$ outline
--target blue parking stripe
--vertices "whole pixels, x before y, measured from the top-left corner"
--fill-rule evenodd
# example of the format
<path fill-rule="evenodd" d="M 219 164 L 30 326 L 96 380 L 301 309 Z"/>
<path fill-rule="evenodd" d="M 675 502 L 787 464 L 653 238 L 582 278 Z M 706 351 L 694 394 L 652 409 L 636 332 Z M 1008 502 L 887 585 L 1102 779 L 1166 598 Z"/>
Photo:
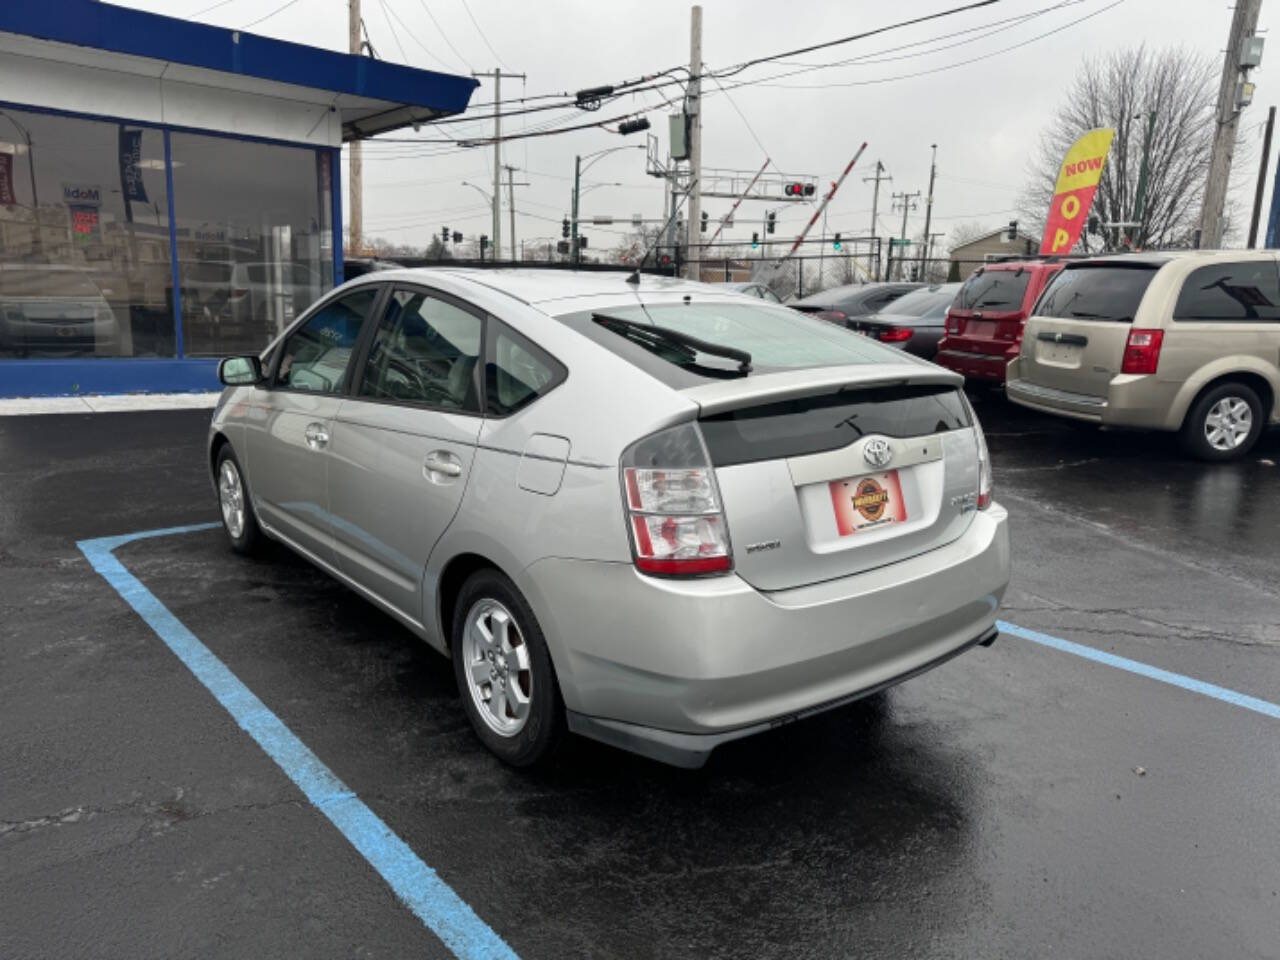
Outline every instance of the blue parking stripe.
<path fill-rule="evenodd" d="M 140 539 L 207 530 L 219 524 L 198 524 L 82 541 L 76 544 L 91 564 L 141 617 L 313 804 L 342 834 L 388 884 L 400 900 L 461 960 L 516 958 L 512 949 L 259 699 L 112 554 L 117 547 Z"/>
<path fill-rule="evenodd" d="M 1219 686 L 1080 644 L 1003 621 L 996 621 L 1001 631 L 1033 642 L 1206 696 L 1280 720 L 1280 705 Z"/>

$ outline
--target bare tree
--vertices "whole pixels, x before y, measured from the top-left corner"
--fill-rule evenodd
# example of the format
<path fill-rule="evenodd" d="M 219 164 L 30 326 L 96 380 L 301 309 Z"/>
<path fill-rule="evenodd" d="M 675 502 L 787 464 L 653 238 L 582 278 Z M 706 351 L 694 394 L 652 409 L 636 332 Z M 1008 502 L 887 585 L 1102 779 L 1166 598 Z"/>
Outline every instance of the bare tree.
<path fill-rule="evenodd" d="M 1203 54 L 1177 48 L 1153 52 L 1142 46 L 1084 59 L 1029 163 L 1029 182 L 1018 202 L 1024 221 L 1043 229 L 1062 159 L 1073 142 L 1084 132 L 1095 127 L 1114 127 L 1115 136 L 1091 210 L 1103 223 L 1133 221 L 1148 113 L 1154 111 L 1142 228 L 1132 238 L 1138 248 L 1189 247 L 1198 218 L 1211 147 L 1215 114 L 1217 67 Z M 1118 245 L 1115 231 L 1092 237 L 1085 230 L 1080 246 L 1085 252 Z"/>
<path fill-rule="evenodd" d="M 987 227 L 977 221 L 969 220 L 949 228 L 942 244 L 949 251 L 992 233 L 996 228 Z"/>

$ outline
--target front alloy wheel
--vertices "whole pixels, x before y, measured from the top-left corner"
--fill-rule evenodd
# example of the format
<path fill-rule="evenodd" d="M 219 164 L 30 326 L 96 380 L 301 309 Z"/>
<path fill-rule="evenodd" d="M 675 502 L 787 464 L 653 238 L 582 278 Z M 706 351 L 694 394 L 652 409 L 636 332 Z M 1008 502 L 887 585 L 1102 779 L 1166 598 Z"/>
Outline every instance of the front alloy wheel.
<path fill-rule="evenodd" d="M 469 693 L 480 717 L 488 727 L 500 736 L 509 738 L 519 733 L 528 719 L 533 688 L 533 678 L 529 650 L 513 617 L 504 605 L 491 597 L 475 603 L 467 614 L 464 641 L 465 666 Z"/>

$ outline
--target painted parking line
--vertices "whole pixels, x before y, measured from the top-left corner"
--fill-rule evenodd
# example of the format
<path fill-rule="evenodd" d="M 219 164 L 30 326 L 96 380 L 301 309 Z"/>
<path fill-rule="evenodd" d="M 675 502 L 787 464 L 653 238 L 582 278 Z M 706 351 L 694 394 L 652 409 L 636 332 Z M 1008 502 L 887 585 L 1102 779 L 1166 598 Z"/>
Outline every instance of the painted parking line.
<path fill-rule="evenodd" d="M 205 523 L 81 541 L 77 545 L 95 569 L 141 617 L 249 735 L 390 886 L 396 895 L 460 960 L 514 960 L 516 953 L 428 866 L 251 691 L 114 556 L 113 551 L 122 545 L 142 539 L 207 530 L 220 524 Z"/>
<path fill-rule="evenodd" d="M 1190 677 L 1027 628 L 1003 621 L 997 621 L 998 628 L 1003 632 L 1052 648 L 1219 700 L 1276 719 L 1280 719 L 1280 705 Z"/>

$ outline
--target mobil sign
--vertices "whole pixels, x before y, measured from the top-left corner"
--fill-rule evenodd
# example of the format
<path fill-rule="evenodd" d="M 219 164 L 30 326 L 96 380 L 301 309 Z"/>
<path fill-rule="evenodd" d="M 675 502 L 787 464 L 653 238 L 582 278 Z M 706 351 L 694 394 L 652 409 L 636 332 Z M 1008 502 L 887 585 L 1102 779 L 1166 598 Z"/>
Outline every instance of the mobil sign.
<path fill-rule="evenodd" d="M 1040 254 L 1060 254 L 1069 252 L 1079 239 L 1095 194 L 1114 135 L 1113 128 L 1097 128 L 1084 133 L 1069 149 L 1060 168 L 1048 216 L 1040 250 Z"/>

